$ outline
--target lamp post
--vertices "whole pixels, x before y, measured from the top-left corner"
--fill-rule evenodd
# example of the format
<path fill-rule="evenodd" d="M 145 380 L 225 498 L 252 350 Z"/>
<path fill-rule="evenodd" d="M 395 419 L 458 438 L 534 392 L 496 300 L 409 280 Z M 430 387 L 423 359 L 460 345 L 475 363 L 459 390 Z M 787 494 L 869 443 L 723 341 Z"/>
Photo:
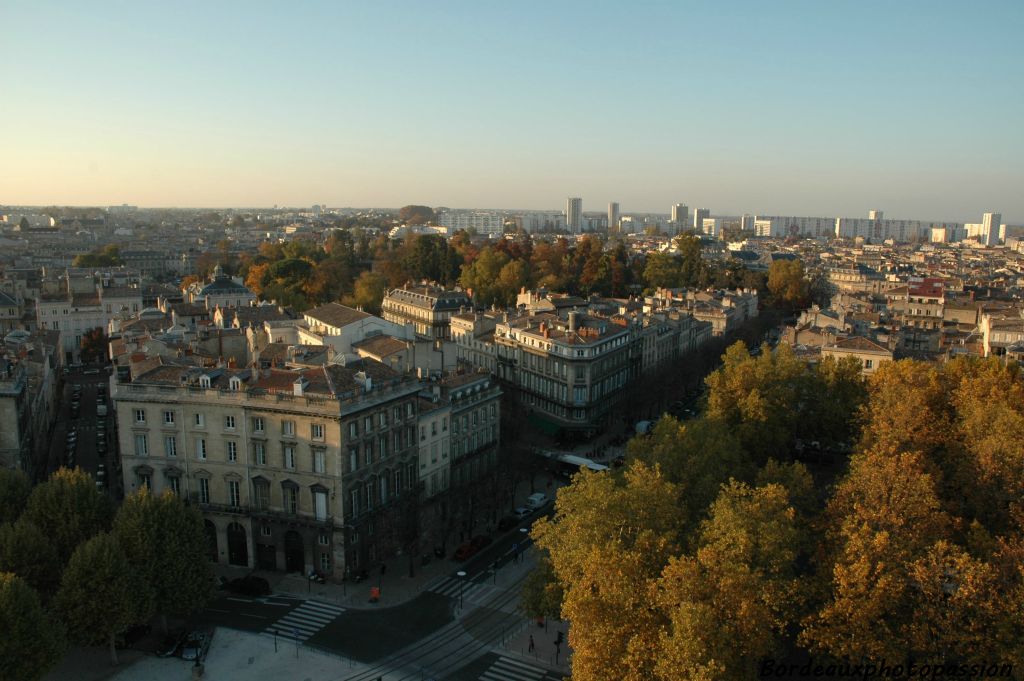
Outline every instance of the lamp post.
<path fill-rule="evenodd" d="M 525 541 L 528 535 L 529 530 L 525 527 L 518 529 L 522 536 L 522 540 L 519 543 L 519 550 L 516 556 L 517 560 L 521 560 L 521 555 L 525 550 Z"/>
<path fill-rule="evenodd" d="M 459 578 L 460 587 L 459 592 L 460 597 L 459 599 L 460 607 L 460 611 L 463 606 L 463 595 L 465 580 L 467 573 L 461 570 L 456 573 Z"/>

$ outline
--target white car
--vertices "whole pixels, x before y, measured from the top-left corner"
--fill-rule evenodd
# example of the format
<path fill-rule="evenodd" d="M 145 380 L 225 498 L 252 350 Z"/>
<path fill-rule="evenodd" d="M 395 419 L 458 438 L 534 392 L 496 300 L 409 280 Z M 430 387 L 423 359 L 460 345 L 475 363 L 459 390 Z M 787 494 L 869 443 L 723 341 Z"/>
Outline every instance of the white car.
<path fill-rule="evenodd" d="M 513 515 L 520 520 L 524 519 L 532 515 L 533 511 L 532 509 L 525 507 L 518 507 L 513 510 L 512 515 Z"/>

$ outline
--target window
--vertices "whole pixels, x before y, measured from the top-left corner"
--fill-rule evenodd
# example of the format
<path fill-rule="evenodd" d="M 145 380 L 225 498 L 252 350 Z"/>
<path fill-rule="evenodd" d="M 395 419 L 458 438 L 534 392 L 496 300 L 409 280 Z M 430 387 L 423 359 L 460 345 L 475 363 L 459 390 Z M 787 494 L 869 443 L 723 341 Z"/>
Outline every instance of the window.
<path fill-rule="evenodd" d="M 254 483 L 254 487 L 255 505 L 258 510 L 267 510 L 269 503 L 269 498 L 270 492 L 269 487 L 269 483 L 261 480 Z"/>
<path fill-rule="evenodd" d="M 318 543 L 323 546 L 329 545 L 329 535 L 325 533 L 320 533 L 318 539 Z"/>
<path fill-rule="evenodd" d="M 412 402 L 408 402 L 405 404 L 406 410 L 406 417 L 411 417 L 413 416 L 414 406 Z"/>
<path fill-rule="evenodd" d="M 228 481 L 228 488 L 229 506 L 236 507 L 240 506 L 240 485 L 238 481 L 233 481 Z"/>
<path fill-rule="evenodd" d="M 489 405 L 489 418 L 493 420 L 496 416 L 496 405 L 493 403 Z"/>
<path fill-rule="evenodd" d="M 295 425 L 294 421 L 282 421 L 282 434 L 287 437 L 294 437 L 295 433 Z"/>
<path fill-rule="evenodd" d="M 148 455 L 148 449 L 147 436 L 143 434 L 138 434 L 134 436 L 135 450 L 135 455 L 140 457 Z"/>
<path fill-rule="evenodd" d="M 205 419 L 203 413 L 196 413 L 194 416 L 194 423 L 195 427 L 199 428 L 203 428 L 205 425 Z"/>
<path fill-rule="evenodd" d="M 389 481 L 386 475 L 382 475 L 379 479 L 380 496 L 380 500 L 382 504 L 388 501 L 388 489 Z"/>
<path fill-rule="evenodd" d="M 442 418 L 442 432 L 447 432 L 448 428 L 448 417 L 446 416 Z"/>
<path fill-rule="evenodd" d="M 255 442 L 253 445 L 253 454 L 256 465 L 266 465 L 266 448 L 264 443 L 260 442 Z"/>
<path fill-rule="evenodd" d="M 394 491 L 396 495 L 400 493 L 402 489 L 402 472 L 400 468 L 394 472 Z"/>
<path fill-rule="evenodd" d="M 323 572 L 330 572 L 330 554 L 327 552 L 320 552 L 320 570 Z"/>
<path fill-rule="evenodd" d="M 323 441 L 325 436 L 324 433 L 324 424 L 311 424 L 311 439 L 321 441 Z"/>
<path fill-rule="evenodd" d="M 199 502 L 205 504 L 209 503 L 210 496 L 209 493 L 209 479 L 205 478 L 198 478 L 199 488 Z"/>
<path fill-rule="evenodd" d="M 297 488 L 290 486 L 284 488 L 284 499 L 286 512 L 293 514 L 297 514 L 297 507 L 298 493 Z"/>
<path fill-rule="evenodd" d="M 393 432 L 392 443 L 392 451 L 396 453 L 401 449 L 401 430 L 397 430 Z"/>
<path fill-rule="evenodd" d="M 871 369 L 873 366 L 873 360 L 869 359 L 866 359 L 864 365 L 866 369 Z"/>
<path fill-rule="evenodd" d="M 379 437 L 379 456 L 381 460 L 387 457 L 387 448 L 388 440 L 386 436 Z"/>
<path fill-rule="evenodd" d="M 358 466 L 358 447 L 348 447 L 349 465 L 349 472 L 353 472 L 357 470 Z"/>
<path fill-rule="evenodd" d="M 135 421 L 136 424 L 144 424 L 146 421 L 146 415 L 144 409 L 134 409 Z"/>
<path fill-rule="evenodd" d="M 415 464 L 408 464 L 406 471 L 406 484 L 411 487 L 415 484 L 416 478 L 416 471 Z"/>
<path fill-rule="evenodd" d="M 373 441 L 369 441 L 364 444 L 364 465 L 371 465 L 373 462 Z"/>
<path fill-rule="evenodd" d="M 322 474 L 325 473 L 325 457 L 326 459 L 325 451 L 321 449 L 313 449 L 313 472 Z"/>
<path fill-rule="evenodd" d="M 351 514 L 354 516 L 358 515 L 359 511 L 359 489 L 354 489 L 350 491 L 350 498 Z"/>
<path fill-rule="evenodd" d="M 225 416 L 225 421 L 224 425 L 225 429 L 230 430 L 235 430 L 235 417 L 232 415 Z"/>
<path fill-rule="evenodd" d="M 175 422 L 175 413 L 172 411 L 163 411 L 163 420 L 164 424 L 173 425 Z"/>
<path fill-rule="evenodd" d="M 431 422 L 431 435 L 436 437 L 437 433 L 437 423 L 436 419 Z"/>
<path fill-rule="evenodd" d="M 365 416 L 364 419 L 364 433 L 370 433 L 373 429 L 373 421 L 371 416 Z"/>
<path fill-rule="evenodd" d="M 437 461 L 438 447 L 437 443 L 431 443 L 431 463 L 436 465 Z"/>
<path fill-rule="evenodd" d="M 295 469 L 295 450 L 293 445 L 283 445 L 283 464 L 286 469 Z"/>
<path fill-rule="evenodd" d="M 396 405 L 393 409 L 392 416 L 393 414 L 393 420 L 396 422 L 400 421 L 401 417 L 401 411 L 399 407 L 397 406 Z"/>
<path fill-rule="evenodd" d="M 167 477 L 168 487 L 175 496 L 180 496 L 180 480 L 177 476 Z"/>
<path fill-rule="evenodd" d="M 263 433 L 265 429 L 265 423 L 263 417 L 254 417 L 252 420 L 252 428 L 255 433 Z"/>
<path fill-rule="evenodd" d="M 353 438 L 353 439 L 358 437 L 358 421 L 353 421 L 348 424 L 348 430 L 349 438 Z"/>
<path fill-rule="evenodd" d="M 177 452 L 176 449 L 176 440 L 175 436 L 167 436 L 164 438 L 165 452 L 166 457 L 175 457 Z"/>
<path fill-rule="evenodd" d="M 229 462 L 237 462 L 237 443 L 233 441 L 227 441 L 227 456 Z"/>
<path fill-rule="evenodd" d="M 138 473 L 138 480 L 139 488 L 145 488 L 151 491 L 152 487 L 152 477 L 150 473 Z"/>
<path fill-rule="evenodd" d="M 381 411 L 378 416 L 378 424 L 381 429 L 387 428 L 387 415 L 386 411 Z"/>
<path fill-rule="evenodd" d="M 261 526 L 260 531 L 261 536 L 269 538 L 272 534 L 271 527 L 269 526 Z"/>
<path fill-rule="evenodd" d="M 366 506 L 367 510 L 374 508 L 373 507 L 373 484 L 370 482 L 366 482 L 364 486 L 365 498 Z"/>
<path fill-rule="evenodd" d="M 315 491 L 313 494 L 315 516 L 317 520 L 323 521 L 328 518 L 328 499 L 326 491 Z"/>

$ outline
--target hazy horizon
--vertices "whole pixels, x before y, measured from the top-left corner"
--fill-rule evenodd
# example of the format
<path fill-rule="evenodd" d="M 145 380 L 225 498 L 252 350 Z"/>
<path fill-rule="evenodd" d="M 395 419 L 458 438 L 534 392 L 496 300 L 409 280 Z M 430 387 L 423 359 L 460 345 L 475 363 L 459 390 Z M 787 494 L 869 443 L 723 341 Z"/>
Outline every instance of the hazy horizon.
<path fill-rule="evenodd" d="M 977 222 L 985 211 L 1001 212 L 1006 223 L 1024 221 L 1024 131 L 1012 112 L 1021 109 L 1024 58 L 1015 47 L 1024 7 L 1017 2 L 951 3 L 647 3 L 600 6 L 579 2 L 486 6 L 470 3 L 301 4 L 73 5 L 42 3 L 0 6 L 0 18 L 10 28 L 0 78 L 7 105 L 0 117 L 0 203 L 7 205 L 272 206 L 517 206 L 522 210 L 562 210 L 567 196 L 582 196 L 588 213 L 619 201 L 622 213 L 665 213 L 676 201 L 717 214 L 864 216 L 874 207 L 896 218 Z"/>

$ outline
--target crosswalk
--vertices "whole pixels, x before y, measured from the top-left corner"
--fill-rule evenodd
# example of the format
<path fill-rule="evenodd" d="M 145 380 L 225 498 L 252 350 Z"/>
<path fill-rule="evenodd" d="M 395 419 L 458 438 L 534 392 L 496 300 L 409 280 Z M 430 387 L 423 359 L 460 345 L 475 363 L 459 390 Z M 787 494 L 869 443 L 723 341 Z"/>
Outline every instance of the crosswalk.
<path fill-rule="evenodd" d="M 303 642 L 309 639 L 343 612 L 343 608 L 330 604 L 311 600 L 307 600 L 292 610 L 265 629 L 264 633 L 270 634 L 297 641 Z"/>
<path fill-rule="evenodd" d="M 461 596 L 465 602 L 478 603 L 482 602 L 495 591 L 495 587 L 490 583 L 476 583 L 467 579 L 451 576 L 426 587 L 430 591 L 458 600 Z"/>
<path fill-rule="evenodd" d="M 549 670 L 544 669 L 516 659 L 500 656 L 480 675 L 480 681 L 539 681 L 551 678 L 561 678 L 561 676 L 549 674 Z"/>

